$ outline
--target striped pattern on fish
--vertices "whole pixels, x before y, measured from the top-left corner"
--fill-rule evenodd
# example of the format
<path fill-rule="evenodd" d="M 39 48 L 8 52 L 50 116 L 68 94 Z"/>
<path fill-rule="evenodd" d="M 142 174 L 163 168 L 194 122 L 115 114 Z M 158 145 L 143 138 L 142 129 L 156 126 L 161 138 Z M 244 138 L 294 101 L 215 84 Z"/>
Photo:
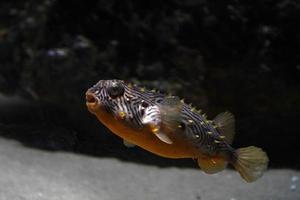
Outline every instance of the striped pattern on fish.
<path fill-rule="evenodd" d="M 234 134 L 234 118 L 232 114 L 228 112 L 223 113 L 219 115 L 213 120 L 208 120 L 205 115 L 198 111 L 190 105 L 188 105 L 175 96 L 166 95 L 128 84 L 121 80 L 101 80 L 86 92 L 87 106 L 90 112 L 96 115 L 98 119 L 114 133 L 126 140 L 125 144 L 135 144 L 151 152 L 161 156 L 172 158 L 189 158 L 197 159 L 200 167 L 205 173 L 215 173 L 224 169 L 228 163 L 233 165 L 247 182 L 251 182 L 257 180 L 267 168 L 268 160 L 266 153 L 259 148 L 255 147 L 249 147 L 238 149 L 234 149 L 231 145 Z"/>

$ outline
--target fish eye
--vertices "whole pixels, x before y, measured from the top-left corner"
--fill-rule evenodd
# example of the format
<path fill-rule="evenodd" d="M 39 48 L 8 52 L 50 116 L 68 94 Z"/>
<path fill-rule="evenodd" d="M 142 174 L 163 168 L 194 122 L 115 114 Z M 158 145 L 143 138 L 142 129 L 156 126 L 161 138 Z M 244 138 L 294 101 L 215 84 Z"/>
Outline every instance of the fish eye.
<path fill-rule="evenodd" d="M 112 83 L 107 89 L 107 91 L 109 95 L 111 98 L 115 98 L 119 96 L 122 96 L 124 92 L 124 87 L 119 83 Z"/>

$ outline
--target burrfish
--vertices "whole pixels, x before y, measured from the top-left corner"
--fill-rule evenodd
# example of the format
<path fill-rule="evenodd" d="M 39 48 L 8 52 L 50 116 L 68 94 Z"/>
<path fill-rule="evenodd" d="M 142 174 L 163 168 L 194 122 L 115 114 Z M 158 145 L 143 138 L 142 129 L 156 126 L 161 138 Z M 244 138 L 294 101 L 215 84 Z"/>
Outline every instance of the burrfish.
<path fill-rule="evenodd" d="M 179 158 L 191 158 L 197 160 L 198 165 L 205 173 L 212 174 L 222 171 L 229 163 L 236 169 L 244 180 L 251 183 L 261 177 L 267 168 L 269 159 L 266 153 L 260 148 L 253 146 L 235 149 L 231 146 L 235 133 L 235 120 L 233 115 L 229 112 L 225 112 L 218 115 L 212 120 L 208 120 L 205 114 L 184 102 L 178 96 L 167 95 L 151 90 L 146 89 L 120 80 L 101 80 L 86 91 L 86 104 L 89 111 L 96 116 L 101 123 L 102 123 L 115 134 L 123 139 L 125 145 L 130 146 L 136 145 L 146 150 L 162 157 L 178 159 Z"/>

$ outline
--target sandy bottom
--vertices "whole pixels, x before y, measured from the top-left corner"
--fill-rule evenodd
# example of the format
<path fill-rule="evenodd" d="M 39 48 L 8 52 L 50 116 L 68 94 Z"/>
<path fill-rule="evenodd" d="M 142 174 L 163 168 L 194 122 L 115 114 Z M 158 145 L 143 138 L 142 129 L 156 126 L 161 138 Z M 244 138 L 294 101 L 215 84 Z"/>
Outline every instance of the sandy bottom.
<path fill-rule="evenodd" d="M 127 162 L 123 162 L 113 158 L 98 158 L 62 152 L 51 152 L 43 151 L 26 147 L 15 141 L 0 138 L 0 200 L 80 200 L 146 200 L 150 199 L 165 200 L 221 200 L 254 200 L 300 200 L 300 172 L 287 169 L 273 170 L 269 170 L 261 180 L 251 184 L 247 184 L 240 178 L 238 174 L 231 170 L 225 170 L 224 172 L 214 175 L 206 175 L 198 169 L 184 169 L 172 167 L 163 168 Z"/>

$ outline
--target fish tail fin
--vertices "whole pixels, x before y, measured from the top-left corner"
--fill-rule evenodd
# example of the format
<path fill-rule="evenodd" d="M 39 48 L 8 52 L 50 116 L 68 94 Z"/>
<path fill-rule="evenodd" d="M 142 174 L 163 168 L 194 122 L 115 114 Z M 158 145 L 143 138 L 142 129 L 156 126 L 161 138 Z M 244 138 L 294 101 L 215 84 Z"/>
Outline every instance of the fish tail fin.
<path fill-rule="evenodd" d="M 225 169 L 227 165 L 227 161 L 226 161 L 222 158 L 214 158 L 212 157 L 204 158 L 201 157 L 197 159 L 199 167 L 206 173 L 209 174 L 213 174 L 221 171 Z"/>
<path fill-rule="evenodd" d="M 250 147 L 241 148 L 236 150 L 235 153 L 236 158 L 234 162 L 233 161 L 233 165 L 235 168 L 246 182 L 251 182 L 255 181 L 262 176 L 264 172 L 267 168 L 269 160 L 267 154 L 260 148 L 253 146 L 248 146 Z"/>

